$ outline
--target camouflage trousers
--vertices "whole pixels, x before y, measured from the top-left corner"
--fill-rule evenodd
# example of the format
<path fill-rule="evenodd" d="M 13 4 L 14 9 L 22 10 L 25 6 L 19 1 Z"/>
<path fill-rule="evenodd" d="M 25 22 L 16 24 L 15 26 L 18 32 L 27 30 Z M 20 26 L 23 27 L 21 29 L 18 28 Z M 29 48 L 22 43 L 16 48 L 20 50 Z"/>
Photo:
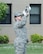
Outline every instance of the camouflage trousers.
<path fill-rule="evenodd" d="M 26 54 L 26 42 L 24 42 L 24 40 L 18 37 L 19 38 L 16 38 L 14 42 L 15 50 L 15 54 Z"/>

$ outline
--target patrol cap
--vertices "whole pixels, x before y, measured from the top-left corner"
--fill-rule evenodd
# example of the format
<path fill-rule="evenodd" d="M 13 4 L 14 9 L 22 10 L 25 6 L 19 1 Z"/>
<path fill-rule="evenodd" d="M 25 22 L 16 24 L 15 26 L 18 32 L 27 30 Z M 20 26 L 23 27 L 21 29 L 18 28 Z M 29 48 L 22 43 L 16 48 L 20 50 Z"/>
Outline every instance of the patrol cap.
<path fill-rule="evenodd" d="M 23 15 L 22 12 L 16 12 L 14 15 L 14 17 L 21 16 Z"/>

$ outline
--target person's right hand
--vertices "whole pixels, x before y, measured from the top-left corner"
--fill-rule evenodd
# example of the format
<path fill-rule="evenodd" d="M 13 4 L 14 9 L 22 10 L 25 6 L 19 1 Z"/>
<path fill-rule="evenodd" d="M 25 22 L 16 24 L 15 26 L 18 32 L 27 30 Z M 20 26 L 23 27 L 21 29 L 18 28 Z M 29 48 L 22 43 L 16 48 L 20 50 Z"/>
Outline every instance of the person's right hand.
<path fill-rule="evenodd" d="M 29 42 L 28 38 L 27 40 L 27 44 Z"/>

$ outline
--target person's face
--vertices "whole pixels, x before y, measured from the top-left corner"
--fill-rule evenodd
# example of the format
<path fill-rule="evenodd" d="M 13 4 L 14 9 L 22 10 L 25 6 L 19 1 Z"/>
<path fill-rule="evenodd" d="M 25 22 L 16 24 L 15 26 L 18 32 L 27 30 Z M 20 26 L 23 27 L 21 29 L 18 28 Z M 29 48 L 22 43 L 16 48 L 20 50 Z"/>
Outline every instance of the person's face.
<path fill-rule="evenodd" d="M 15 21 L 19 20 L 20 21 L 21 20 L 21 16 L 17 16 L 16 18 L 15 16 Z"/>

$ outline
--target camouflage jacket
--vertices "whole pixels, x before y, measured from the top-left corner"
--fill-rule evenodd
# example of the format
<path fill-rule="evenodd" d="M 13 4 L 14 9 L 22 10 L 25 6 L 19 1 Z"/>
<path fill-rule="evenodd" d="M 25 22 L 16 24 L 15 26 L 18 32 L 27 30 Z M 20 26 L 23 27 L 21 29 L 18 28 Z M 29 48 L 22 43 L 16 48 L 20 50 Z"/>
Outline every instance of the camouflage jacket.
<path fill-rule="evenodd" d="M 15 21 L 14 26 L 14 30 L 17 38 L 18 37 L 19 37 L 25 40 L 27 40 L 27 30 L 25 26 L 26 25 L 27 17 L 25 16 L 23 16 L 21 21 Z"/>

